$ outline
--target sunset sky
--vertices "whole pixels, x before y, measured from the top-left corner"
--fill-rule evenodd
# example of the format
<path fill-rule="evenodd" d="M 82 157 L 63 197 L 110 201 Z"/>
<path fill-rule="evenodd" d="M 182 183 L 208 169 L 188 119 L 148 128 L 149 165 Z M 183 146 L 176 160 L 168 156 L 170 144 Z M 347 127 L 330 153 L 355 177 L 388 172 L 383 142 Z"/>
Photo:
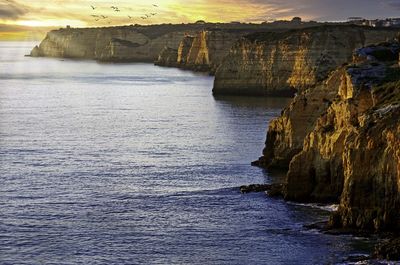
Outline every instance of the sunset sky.
<path fill-rule="evenodd" d="M 200 19 L 212 22 L 228 22 L 232 21 L 253 22 L 260 22 L 272 19 L 289 19 L 294 16 L 300 16 L 306 20 L 331 21 L 341 21 L 351 16 L 359 16 L 367 18 L 373 18 L 396 17 L 400 16 L 400 0 L 152 0 L 123 0 L 119 1 L 99 0 L 0 0 L 0 39 L 8 39 L 41 38 L 44 33 L 51 28 L 64 27 L 69 24 L 73 27 L 103 26 L 134 24 L 182 23 L 193 22 Z M 111 6 L 118 7 L 119 11 L 111 8 Z"/>

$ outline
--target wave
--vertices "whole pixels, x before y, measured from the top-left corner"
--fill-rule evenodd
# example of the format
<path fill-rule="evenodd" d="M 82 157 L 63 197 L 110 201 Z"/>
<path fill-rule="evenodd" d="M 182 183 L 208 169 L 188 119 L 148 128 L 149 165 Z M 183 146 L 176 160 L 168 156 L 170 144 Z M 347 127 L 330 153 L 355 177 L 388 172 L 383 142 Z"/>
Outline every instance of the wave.
<path fill-rule="evenodd" d="M 302 206 L 311 208 L 318 209 L 330 212 L 334 212 L 338 210 L 339 204 L 330 204 L 312 203 L 304 203 L 288 202 L 288 204 L 299 206 Z"/>

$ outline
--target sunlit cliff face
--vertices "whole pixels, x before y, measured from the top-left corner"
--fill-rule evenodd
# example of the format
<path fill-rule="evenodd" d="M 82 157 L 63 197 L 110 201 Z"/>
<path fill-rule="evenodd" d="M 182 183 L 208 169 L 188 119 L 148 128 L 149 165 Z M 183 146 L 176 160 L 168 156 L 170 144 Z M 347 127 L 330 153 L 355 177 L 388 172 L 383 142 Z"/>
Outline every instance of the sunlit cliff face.
<path fill-rule="evenodd" d="M 205 20 L 211 22 L 228 22 L 232 21 L 251 22 L 260 22 L 272 19 L 287 19 L 297 15 L 306 20 L 342 20 L 350 16 L 362 16 L 372 18 L 396 16 L 400 11 L 400 4 L 399 0 L 307 0 L 33 0 L 0 0 L 0 39 L 4 39 L 7 34 L 17 36 L 26 26 L 25 31 L 36 31 L 31 28 L 48 27 L 56 28 L 68 25 L 75 27 L 93 27 L 135 24 L 184 23 Z M 14 29 L 4 26 L 13 25 Z M 19 30 L 15 30 L 15 26 L 20 26 Z"/>

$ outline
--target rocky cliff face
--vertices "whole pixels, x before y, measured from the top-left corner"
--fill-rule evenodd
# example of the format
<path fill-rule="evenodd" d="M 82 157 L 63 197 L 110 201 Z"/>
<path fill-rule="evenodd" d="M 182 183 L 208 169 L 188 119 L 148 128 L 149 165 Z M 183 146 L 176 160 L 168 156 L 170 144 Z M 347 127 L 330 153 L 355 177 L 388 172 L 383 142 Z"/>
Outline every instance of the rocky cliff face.
<path fill-rule="evenodd" d="M 31 53 L 32 56 L 60 57 L 69 58 L 74 58 L 93 59 L 105 61 L 147 61 L 152 62 L 157 59 L 160 52 L 166 47 L 177 49 L 184 35 L 184 31 L 170 32 L 165 34 L 153 36 L 145 34 L 148 32 L 141 32 L 133 27 L 119 27 L 115 28 L 99 28 L 77 29 L 62 29 L 49 32 L 46 37 L 39 46 L 34 48 Z"/>
<path fill-rule="evenodd" d="M 158 60 L 161 51 L 166 48 L 178 50 L 182 40 L 186 35 L 193 36 L 194 46 L 190 56 L 191 62 L 188 63 L 188 67 L 202 65 L 208 66 L 207 53 L 212 67 L 213 67 L 213 61 L 219 60 L 219 56 L 223 57 L 229 49 L 232 43 L 227 43 L 232 36 L 239 36 L 234 40 L 247 33 L 261 31 L 282 30 L 279 25 L 259 24 L 213 23 L 195 24 L 170 24 L 150 25 L 146 26 L 142 25 L 136 25 L 102 28 L 67 28 L 56 30 L 49 32 L 41 44 L 32 50 L 31 56 L 59 57 L 74 58 L 93 59 L 107 61 L 146 61 L 153 62 Z M 293 28 L 315 26 L 315 23 L 304 23 L 300 25 L 289 24 L 282 28 Z M 159 64 L 163 64 L 168 65 L 171 55 L 169 52 L 169 58 L 161 58 Z M 186 58 L 178 57 L 183 64 L 186 65 Z M 192 44 L 183 43 L 190 51 Z M 181 52 L 187 56 L 189 52 L 184 49 Z M 176 62 L 171 62 L 174 66 Z"/>
<path fill-rule="evenodd" d="M 170 48 L 166 46 L 160 53 L 156 62 L 154 63 L 157 65 L 165 66 L 167 65 L 171 67 L 178 67 L 178 62 L 177 64 L 178 58 L 178 50 L 171 48 Z"/>
<path fill-rule="evenodd" d="M 323 26 L 313 28 L 289 31 L 282 33 L 259 33 L 249 35 L 241 39 L 233 46 L 228 55 L 223 61 L 216 73 L 213 92 L 217 94 L 260 95 L 277 95 L 282 96 L 293 95 L 294 91 L 308 89 L 326 78 L 332 70 L 350 60 L 353 50 L 370 44 L 382 42 L 393 38 L 399 34 L 397 30 L 382 30 L 353 26 Z"/>
<path fill-rule="evenodd" d="M 214 73 L 218 66 L 221 64 L 222 60 L 228 53 L 233 44 L 242 36 L 250 32 L 247 31 L 217 30 L 202 30 L 195 34 L 185 36 L 182 40 L 177 51 L 177 60 L 175 61 L 166 60 L 166 58 L 161 55 L 156 63 L 157 65 L 171 66 L 198 71 L 206 71 Z"/>
<path fill-rule="evenodd" d="M 341 76 L 344 70 L 337 70 L 322 84 L 316 86 L 315 88 L 306 90 L 296 96 L 289 106 L 283 110 L 281 116 L 271 121 L 268 129 L 266 145 L 263 151 L 263 156 L 255 163 L 262 167 L 273 167 L 277 168 L 288 169 L 289 164 L 293 157 L 302 150 L 305 136 L 311 132 L 314 127 L 317 118 L 327 110 L 331 103 L 337 95 L 338 89 L 338 84 L 341 80 Z"/>
<path fill-rule="evenodd" d="M 331 224 L 337 226 L 374 230 L 396 229 L 400 227 L 399 209 L 400 203 L 400 83 L 400 69 L 397 61 L 392 60 L 399 57 L 400 44 L 395 43 L 376 46 L 372 46 L 357 50 L 354 56 L 354 63 L 340 68 L 331 74 L 325 82 L 315 88 L 306 90 L 300 93 L 278 119 L 270 124 L 264 156 L 259 163 L 264 166 L 285 165 L 289 162 L 289 170 L 287 174 L 285 196 L 287 200 L 306 201 L 340 201 L 339 211 L 332 217 Z"/>

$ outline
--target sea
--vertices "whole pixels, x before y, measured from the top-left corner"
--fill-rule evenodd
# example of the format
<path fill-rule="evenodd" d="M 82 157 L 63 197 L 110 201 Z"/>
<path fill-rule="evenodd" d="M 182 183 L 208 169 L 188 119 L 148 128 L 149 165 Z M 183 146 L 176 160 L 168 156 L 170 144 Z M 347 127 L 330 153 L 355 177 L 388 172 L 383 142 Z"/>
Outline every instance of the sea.
<path fill-rule="evenodd" d="M 346 264 L 346 256 L 369 254 L 372 246 L 369 239 L 347 235 L 328 235 L 304 226 L 328 219 L 330 211 L 328 206 L 287 203 L 280 198 L 269 198 L 263 193 L 240 194 L 239 186 L 247 184 L 282 182 L 283 172 L 269 172 L 249 165 L 261 155 L 269 122 L 280 114 L 290 100 L 281 98 L 217 97 L 212 96 L 213 76 L 140 63 L 126 63 L 116 64 L 54 58 L 33 58 L 24 56 L 38 43 L 26 42 L 0 42 L 0 264 L 226 264 L 232 265 L 273 264 Z"/>

